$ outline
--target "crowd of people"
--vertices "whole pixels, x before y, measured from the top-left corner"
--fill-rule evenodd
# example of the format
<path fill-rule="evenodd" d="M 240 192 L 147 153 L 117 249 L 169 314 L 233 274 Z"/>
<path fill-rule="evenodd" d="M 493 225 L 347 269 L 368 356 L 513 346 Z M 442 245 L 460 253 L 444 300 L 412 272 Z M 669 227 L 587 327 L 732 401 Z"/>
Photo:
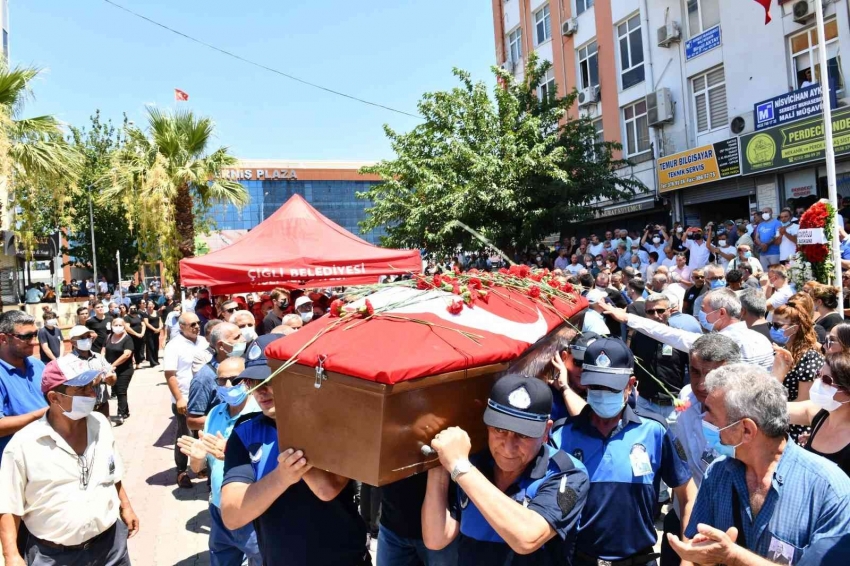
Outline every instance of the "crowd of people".
<path fill-rule="evenodd" d="M 278 288 L 266 294 L 212 296 L 206 289 L 189 290 L 181 302 L 167 289 L 161 301 L 117 302 L 107 289 L 80 308 L 69 351 L 53 349 L 54 313 L 45 310 L 43 327 L 23 311 L 0 314 L 0 536 L 6 564 L 129 564 L 126 542 L 141 526 L 121 481 L 123 468 L 111 429 L 130 417 L 129 384 L 136 368 L 161 364 L 174 416 L 174 479 L 181 488 L 193 487 L 193 477 L 209 479 L 210 554 L 213 565 L 371 565 L 371 548 L 379 566 L 492 564 L 591 565 L 765 564 L 846 565 L 850 556 L 850 325 L 842 320 L 841 289 L 811 281 L 798 289 L 788 277 L 787 262 L 796 249 L 794 211 L 763 209 L 749 222 L 728 222 L 719 227 L 647 226 L 642 235 L 620 230 L 567 239 L 554 250 L 536 250 L 525 259 L 578 288 L 589 302 L 580 329 L 564 324 L 526 355 L 544 358 L 532 364 L 523 356 L 495 382 L 480 416 L 487 429 L 487 449 L 472 454 L 468 432 L 447 424 L 429 444 L 439 460 L 438 467 L 377 489 L 316 468 L 298 447 L 278 446 L 275 403 L 265 351 L 268 344 L 308 327 L 327 312 L 338 290 L 294 291 Z M 488 254 L 456 258 L 454 267 L 431 264 L 427 269 L 494 267 Z M 116 395 L 118 413 L 110 418 L 108 398 Z M 659 540 L 655 523 L 663 517 L 663 535 Z"/>

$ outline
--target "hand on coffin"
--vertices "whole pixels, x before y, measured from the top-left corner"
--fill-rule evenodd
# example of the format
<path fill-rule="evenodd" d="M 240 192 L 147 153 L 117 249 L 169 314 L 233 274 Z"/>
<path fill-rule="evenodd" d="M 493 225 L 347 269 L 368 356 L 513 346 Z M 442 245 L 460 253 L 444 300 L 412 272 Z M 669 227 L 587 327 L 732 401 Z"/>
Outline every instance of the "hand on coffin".
<path fill-rule="evenodd" d="M 556 387 L 560 392 L 569 387 L 567 370 L 560 353 L 556 353 L 552 361 L 554 367 L 559 373 L 557 377 L 552 377 L 549 381 L 549 385 Z"/>
<path fill-rule="evenodd" d="M 278 466 L 273 472 L 281 483 L 287 488 L 299 482 L 306 473 L 312 469 L 312 466 L 307 463 L 302 451 L 290 448 L 279 454 L 278 459 Z"/>
<path fill-rule="evenodd" d="M 454 468 L 457 461 L 468 459 L 471 448 L 471 442 L 467 433 L 462 429 L 458 427 L 451 427 L 439 433 L 438 433 L 431 443 L 431 447 L 437 452 L 442 465 L 447 471 L 451 472 Z"/>

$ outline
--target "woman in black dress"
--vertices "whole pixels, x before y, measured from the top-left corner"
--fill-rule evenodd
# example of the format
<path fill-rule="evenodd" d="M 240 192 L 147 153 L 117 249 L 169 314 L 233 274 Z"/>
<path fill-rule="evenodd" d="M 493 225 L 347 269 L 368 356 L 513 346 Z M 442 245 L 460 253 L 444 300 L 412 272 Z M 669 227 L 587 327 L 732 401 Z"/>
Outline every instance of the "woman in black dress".
<path fill-rule="evenodd" d="M 126 329 L 132 340 L 134 353 L 135 367 L 137 370 L 144 360 L 145 348 L 145 334 L 146 328 L 136 305 L 130 305 L 128 314 L 123 318 L 126 323 Z"/>
<path fill-rule="evenodd" d="M 127 397 L 129 384 L 134 373 L 133 356 L 134 347 L 132 338 L 126 332 L 127 323 L 122 318 L 115 318 L 111 326 L 111 332 L 106 341 L 104 353 L 104 357 L 112 366 L 116 374 L 116 382 L 112 389 L 117 397 L 118 403 L 117 416 L 115 420 L 115 425 L 120 426 L 126 418 L 130 416 Z"/>
<path fill-rule="evenodd" d="M 158 365 L 160 339 L 163 327 L 163 322 L 159 314 L 153 301 L 146 302 L 146 312 L 142 314 L 145 327 L 146 356 L 149 363 L 149 367 L 154 367 Z"/>

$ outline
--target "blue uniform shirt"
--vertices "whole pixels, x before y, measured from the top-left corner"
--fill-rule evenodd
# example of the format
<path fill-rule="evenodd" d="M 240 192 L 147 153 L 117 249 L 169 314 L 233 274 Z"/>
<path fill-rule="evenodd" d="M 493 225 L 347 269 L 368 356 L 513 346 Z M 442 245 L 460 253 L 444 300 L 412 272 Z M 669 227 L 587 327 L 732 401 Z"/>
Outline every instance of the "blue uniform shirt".
<path fill-rule="evenodd" d="M 640 416 L 627 404 L 620 423 L 606 439 L 591 422 L 592 410 L 589 405 L 576 417 L 552 432 L 552 444 L 584 463 L 590 477 L 590 486 L 587 500 L 579 523 L 577 549 L 585 554 L 609 561 L 621 560 L 650 549 L 656 543 L 653 510 L 658 501 L 659 483 L 662 478 L 670 487 L 680 487 L 691 478 L 686 464 L 677 454 L 666 425 L 659 420 Z M 635 465 L 648 459 L 648 469 L 636 469 Z"/>
<path fill-rule="evenodd" d="M 0 359 L 0 418 L 8 416 L 19 416 L 43 408 L 47 406 L 41 387 L 42 375 L 45 364 L 35 357 L 27 357 L 25 361 L 25 368 L 21 370 Z M 12 437 L 10 436 L 0 437 L 0 459 L 2 459 L 2 452 Z"/>
<path fill-rule="evenodd" d="M 195 416 L 207 415 L 220 401 L 216 393 L 216 368 L 218 364 L 212 365 L 215 361 L 214 358 L 210 363 L 203 366 L 195 375 L 191 381 L 187 404 L 187 414 Z"/>
<path fill-rule="evenodd" d="M 575 527 L 587 497 L 588 487 L 587 473 L 583 465 L 572 457 L 549 446 L 544 445 L 535 461 L 526 470 L 516 483 L 508 488 L 506 495 L 542 516 L 558 534 L 531 555 L 516 555 L 502 538 L 489 524 L 470 498 L 457 485 L 454 495 L 450 494 L 449 507 L 452 517 L 460 522 L 460 538 L 458 550 L 458 564 L 569 565 L 575 538 Z M 494 462 L 488 450 L 472 456 L 469 460 L 492 482 Z"/>
<path fill-rule="evenodd" d="M 249 395 L 246 405 L 238 415 L 230 416 L 229 406 L 225 403 L 221 403 L 215 406 L 207 415 L 204 426 L 204 433 L 214 436 L 220 432 L 225 439 L 229 438 L 238 419 L 245 415 L 259 412 L 260 409 L 252 395 Z M 213 505 L 220 508 L 221 489 L 224 473 L 224 462 L 208 454 L 206 458 L 208 468 L 210 472 L 211 492 L 210 498 Z"/>
<path fill-rule="evenodd" d="M 735 525 L 733 496 L 737 493 L 740 515 L 738 522 L 742 529 L 737 543 L 745 542 L 746 548 L 760 556 L 767 558 L 773 538 L 794 548 L 793 564 L 797 562 L 806 548 L 821 538 L 842 535 L 850 532 L 850 478 L 832 462 L 805 450 L 789 440 L 774 472 L 772 487 L 755 519 L 752 513 L 746 481 L 746 466 L 738 460 L 731 458 L 720 459 L 710 465 L 700 488 L 685 535 L 691 539 L 697 532 L 697 524 L 704 523 L 724 531 Z"/>
<path fill-rule="evenodd" d="M 323 503 L 302 480 L 290 487 L 279 497 L 253 522 L 265 566 L 359 566 L 368 551 L 366 544 L 366 526 L 360 516 L 354 501 L 354 484 L 350 481 L 334 500 Z M 258 413 L 237 424 L 228 440 L 225 454 L 223 487 L 231 483 L 253 484 L 277 468 L 279 451 L 275 420 Z"/>

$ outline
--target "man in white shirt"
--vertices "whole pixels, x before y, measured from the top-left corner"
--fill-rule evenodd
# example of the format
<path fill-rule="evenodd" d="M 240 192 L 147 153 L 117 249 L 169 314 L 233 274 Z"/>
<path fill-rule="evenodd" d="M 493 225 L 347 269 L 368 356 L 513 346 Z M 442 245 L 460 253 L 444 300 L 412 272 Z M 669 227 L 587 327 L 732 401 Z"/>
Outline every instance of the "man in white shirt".
<path fill-rule="evenodd" d="M 716 246 L 712 244 L 712 232 L 710 228 L 707 235 L 706 245 L 709 251 L 716 256 L 715 262 L 722 266 L 724 270 L 726 270 L 730 261 L 735 259 L 736 253 L 735 247 L 730 244 L 727 238 L 727 234 L 718 237 L 717 244 Z"/>
<path fill-rule="evenodd" d="M 787 274 L 784 267 L 780 266 L 774 266 L 769 269 L 768 274 L 769 284 L 764 292 L 767 299 L 766 306 L 768 313 L 768 321 L 772 321 L 772 312 L 777 308 L 787 303 L 790 298 L 795 292 L 793 288 L 787 281 Z"/>
<path fill-rule="evenodd" d="M 100 281 L 98 283 L 98 292 L 102 294 L 108 293 L 108 284 L 105 278 L 102 277 Z"/>
<path fill-rule="evenodd" d="M 751 247 L 747 244 L 743 243 L 739 243 L 736 248 L 737 254 L 733 260 L 729 261 L 726 267 L 727 272 L 733 269 L 740 269 L 742 265 L 750 265 L 750 272 L 757 277 L 763 273 L 763 269 L 759 260 L 752 256 Z"/>
<path fill-rule="evenodd" d="M 47 413 L 15 434 L 5 449 L 0 470 L 0 536 L 6 566 L 33 566 L 94 564 L 106 566 L 130 566 L 126 540 L 138 533 L 139 523 L 122 484 L 123 467 L 107 417 L 93 411 L 96 400 L 96 389 L 103 374 L 101 370 L 90 370 L 84 362 L 68 354 L 46 364 L 41 380 L 41 389 L 49 405 Z M 26 563 L 18 551 L 16 540 L 22 520 L 29 533 L 25 551 Z"/>
<path fill-rule="evenodd" d="M 692 284 L 691 277 L 691 270 L 686 263 L 686 259 L 685 254 L 679 253 L 676 257 L 676 266 L 671 270 L 671 274 L 675 274 L 677 276 L 676 283 L 682 287 L 683 291 L 685 291 L 690 288 Z"/>
<path fill-rule="evenodd" d="M 592 254 L 595 257 L 603 253 L 604 245 L 596 234 L 591 234 L 591 242 L 587 249 L 588 253 Z"/>
<path fill-rule="evenodd" d="M 660 262 L 662 266 L 665 266 L 671 269 L 676 267 L 676 253 L 669 245 L 664 249 L 665 256 Z"/>
<path fill-rule="evenodd" d="M 586 268 L 578 263 L 578 257 L 576 254 L 572 254 L 570 261 L 570 264 L 563 268 L 563 271 L 571 274 L 576 276 L 580 275 L 581 271 Z"/>
<path fill-rule="evenodd" d="M 703 268 L 708 262 L 710 253 L 704 240 L 702 230 L 698 227 L 690 227 L 686 232 L 686 237 L 681 244 L 690 251 L 688 265 L 692 271 L 694 269 Z"/>
<path fill-rule="evenodd" d="M 165 349 L 163 361 L 163 367 L 167 384 L 172 396 L 172 412 L 175 416 L 177 425 L 175 431 L 174 454 L 177 471 L 177 483 L 182 488 L 192 488 L 192 483 L 188 475 L 188 457 L 183 454 L 177 445 L 177 439 L 190 433 L 187 422 L 187 408 L 190 385 L 193 376 L 192 365 L 197 350 L 207 348 L 208 343 L 200 334 L 200 324 L 198 316 L 194 313 L 184 312 L 179 318 L 179 334 L 169 341 Z"/>
<path fill-rule="evenodd" d="M 792 255 L 796 254 L 797 248 L 797 234 L 799 230 L 799 225 L 792 221 L 792 214 L 790 209 L 784 208 L 780 213 L 779 218 L 781 225 L 779 229 L 779 233 L 781 237 L 780 246 L 780 263 L 784 265 L 788 263 Z"/>
<path fill-rule="evenodd" d="M 760 366 L 770 371 L 773 365 L 774 353 L 771 343 L 765 336 L 748 328 L 740 318 L 742 309 L 740 300 L 734 291 L 725 288 L 709 292 L 705 297 L 699 322 L 707 332 L 715 331 L 734 340 L 742 350 L 742 362 Z M 690 352 L 695 342 L 702 334 L 675 328 L 629 314 L 624 310 L 602 303 L 593 306 L 596 310 L 612 317 L 616 320 L 663 343 L 668 344 L 681 351 Z"/>

